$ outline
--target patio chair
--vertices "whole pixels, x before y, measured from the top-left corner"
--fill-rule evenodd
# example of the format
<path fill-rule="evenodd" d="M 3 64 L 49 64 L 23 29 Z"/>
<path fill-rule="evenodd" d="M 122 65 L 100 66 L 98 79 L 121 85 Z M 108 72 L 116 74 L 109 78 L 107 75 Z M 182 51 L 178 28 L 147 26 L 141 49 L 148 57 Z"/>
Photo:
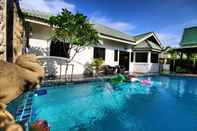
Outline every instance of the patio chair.
<path fill-rule="evenodd" d="M 104 65 L 102 68 L 105 75 L 115 74 L 116 72 L 116 68 L 109 65 Z"/>
<path fill-rule="evenodd" d="M 125 67 L 117 65 L 115 68 L 117 69 L 117 73 L 125 74 Z"/>

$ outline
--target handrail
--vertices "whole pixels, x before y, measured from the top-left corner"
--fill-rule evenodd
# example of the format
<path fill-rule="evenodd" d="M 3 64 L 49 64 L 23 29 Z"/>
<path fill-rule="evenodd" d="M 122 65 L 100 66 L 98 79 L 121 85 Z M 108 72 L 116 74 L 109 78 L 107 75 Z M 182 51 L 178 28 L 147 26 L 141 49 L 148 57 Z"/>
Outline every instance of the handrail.
<path fill-rule="evenodd" d="M 47 60 L 50 60 L 59 61 L 56 63 L 60 63 L 58 65 L 60 69 L 60 74 L 58 75 L 60 80 L 62 77 L 62 65 L 66 65 L 67 70 L 65 72 L 65 80 L 68 81 L 68 79 L 66 75 L 67 75 L 68 68 L 71 66 L 71 76 L 70 80 L 72 81 L 73 80 L 73 76 L 74 64 L 71 64 L 71 63 L 70 59 L 61 57 L 53 56 L 37 56 L 38 60 L 42 60 L 40 61 L 45 60 L 47 63 Z M 53 75 L 56 76 L 56 74 Z M 61 61 L 63 62 L 60 62 Z M 45 68 L 46 70 L 46 67 Z"/>
<path fill-rule="evenodd" d="M 67 62 L 69 62 L 69 60 L 70 59 L 61 57 L 51 56 L 37 56 L 38 59 L 56 59 L 63 60 Z"/>

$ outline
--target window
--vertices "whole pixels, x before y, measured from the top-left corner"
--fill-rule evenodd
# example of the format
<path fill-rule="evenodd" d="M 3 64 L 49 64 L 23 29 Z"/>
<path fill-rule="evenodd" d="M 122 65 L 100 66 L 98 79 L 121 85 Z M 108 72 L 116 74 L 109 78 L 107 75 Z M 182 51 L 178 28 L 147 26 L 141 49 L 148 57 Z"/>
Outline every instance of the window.
<path fill-rule="evenodd" d="M 151 63 L 158 63 L 158 54 L 156 53 L 151 53 Z"/>
<path fill-rule="evenodd" d="M 143 53 L 145 52 L 141 53 L 143 52 L 139 52 L 137 53 L 136 54 L 136 62 L 143 62 L 144 63 L 148 61 L 148 53 Z"/>
<path fill-rule="evenodd" d="M 105 60 L 105 48 L 94 47 L 94 55 L 93 53 L 94 57 L 95 58 L 100 58 L 104 60 Z"/>
<path fill-rule="evenodd" d="M 114 61 L 118 61 L 118 50 L 115 50 L 114 53 Z"/>
<path fill-rule="evenodd" d="M 129 61 L 133 62 L 133 52 L 131 52 L 130 56 L 131 54 L 130 58 L 131 60 Z"/>
<path fill-rule="evenodd" d="M 61 57 L 69 58 L 68 50 L 69 48 L 69 44 L 68 44 L 61 42 L 53 41 L 51 42 L 50 51 L 50 56 L 54 56 Z"/>

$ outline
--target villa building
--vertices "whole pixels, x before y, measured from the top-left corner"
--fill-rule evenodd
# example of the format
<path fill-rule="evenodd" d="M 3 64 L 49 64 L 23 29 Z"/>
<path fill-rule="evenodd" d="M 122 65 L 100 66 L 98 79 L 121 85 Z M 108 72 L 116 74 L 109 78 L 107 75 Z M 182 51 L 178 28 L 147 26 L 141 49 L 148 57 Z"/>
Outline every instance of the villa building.
<path fill-rule="evenodd" d="M 97 46 L 92 47 L 88 47 L 82 52 L 76 55 L 72 63 L 74 68 L 72 69 L 73 74 L 83 74 L 87 66 L 92 62 L 94 58 L 102 58 L 104 61 L 104 65 L 114 66 L 118 65 L 125 68 L 128 72 L 147 73 L 154 72 L 159 72 L 159 55 L 162 50 L 162 46 L 160 42 L 155 33 L 151 32 L 142 34 L 135 36 L 131 36 L 127 34 L 100 24 L 95 23 L 94 27 L 99 34 L 101 44 Z M 29 52 L 33 53 L 39 56 L 51 56 L 66 57 L 63 48 L 64 44 L 60 43 L 56 44 L 50 40 L 50 33 L 52 33 L 52 29 L 47 22 L 48 19 L 51 15 L 47 13 L 37 11 L 29 10 L 24 10 L 27 29 L 29 41 L 28 40 Z M 81 64 L 75 64 L 79 62 Z M 60 71 L 63 73 L 66 71 Z M 56 62 L 52 64 L 57 64 Z M 60 73 L 59 71 L 56 72 Z"/>

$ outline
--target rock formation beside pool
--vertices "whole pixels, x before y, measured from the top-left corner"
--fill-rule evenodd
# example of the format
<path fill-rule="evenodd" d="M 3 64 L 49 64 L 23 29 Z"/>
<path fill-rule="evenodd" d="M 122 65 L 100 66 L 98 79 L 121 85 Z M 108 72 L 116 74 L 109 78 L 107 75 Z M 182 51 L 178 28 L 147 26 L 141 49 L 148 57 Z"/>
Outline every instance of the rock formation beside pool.
<path fill-rule="evenodd" d="M 27 54 L 18 57 L 15 63 L 7 63 L 3 61 L 0 61 L 0 103 L 2 103 L 6 104 L 14 99 L 23 93 L 24 91 L 32 89 L 36 87 L 41 81 L 44 76 L 44 68 L 40 65 L 38 61 L 34 55 Z"/>
<path fill-rule="evenodd" d="M 0 130 L 7 131 L 23 131 L 22 127 L 18 124 L 16 123 L 15 122 L 14 118 L 5 108 L 7 107 L 3 104 L 0 104 Z"/>

